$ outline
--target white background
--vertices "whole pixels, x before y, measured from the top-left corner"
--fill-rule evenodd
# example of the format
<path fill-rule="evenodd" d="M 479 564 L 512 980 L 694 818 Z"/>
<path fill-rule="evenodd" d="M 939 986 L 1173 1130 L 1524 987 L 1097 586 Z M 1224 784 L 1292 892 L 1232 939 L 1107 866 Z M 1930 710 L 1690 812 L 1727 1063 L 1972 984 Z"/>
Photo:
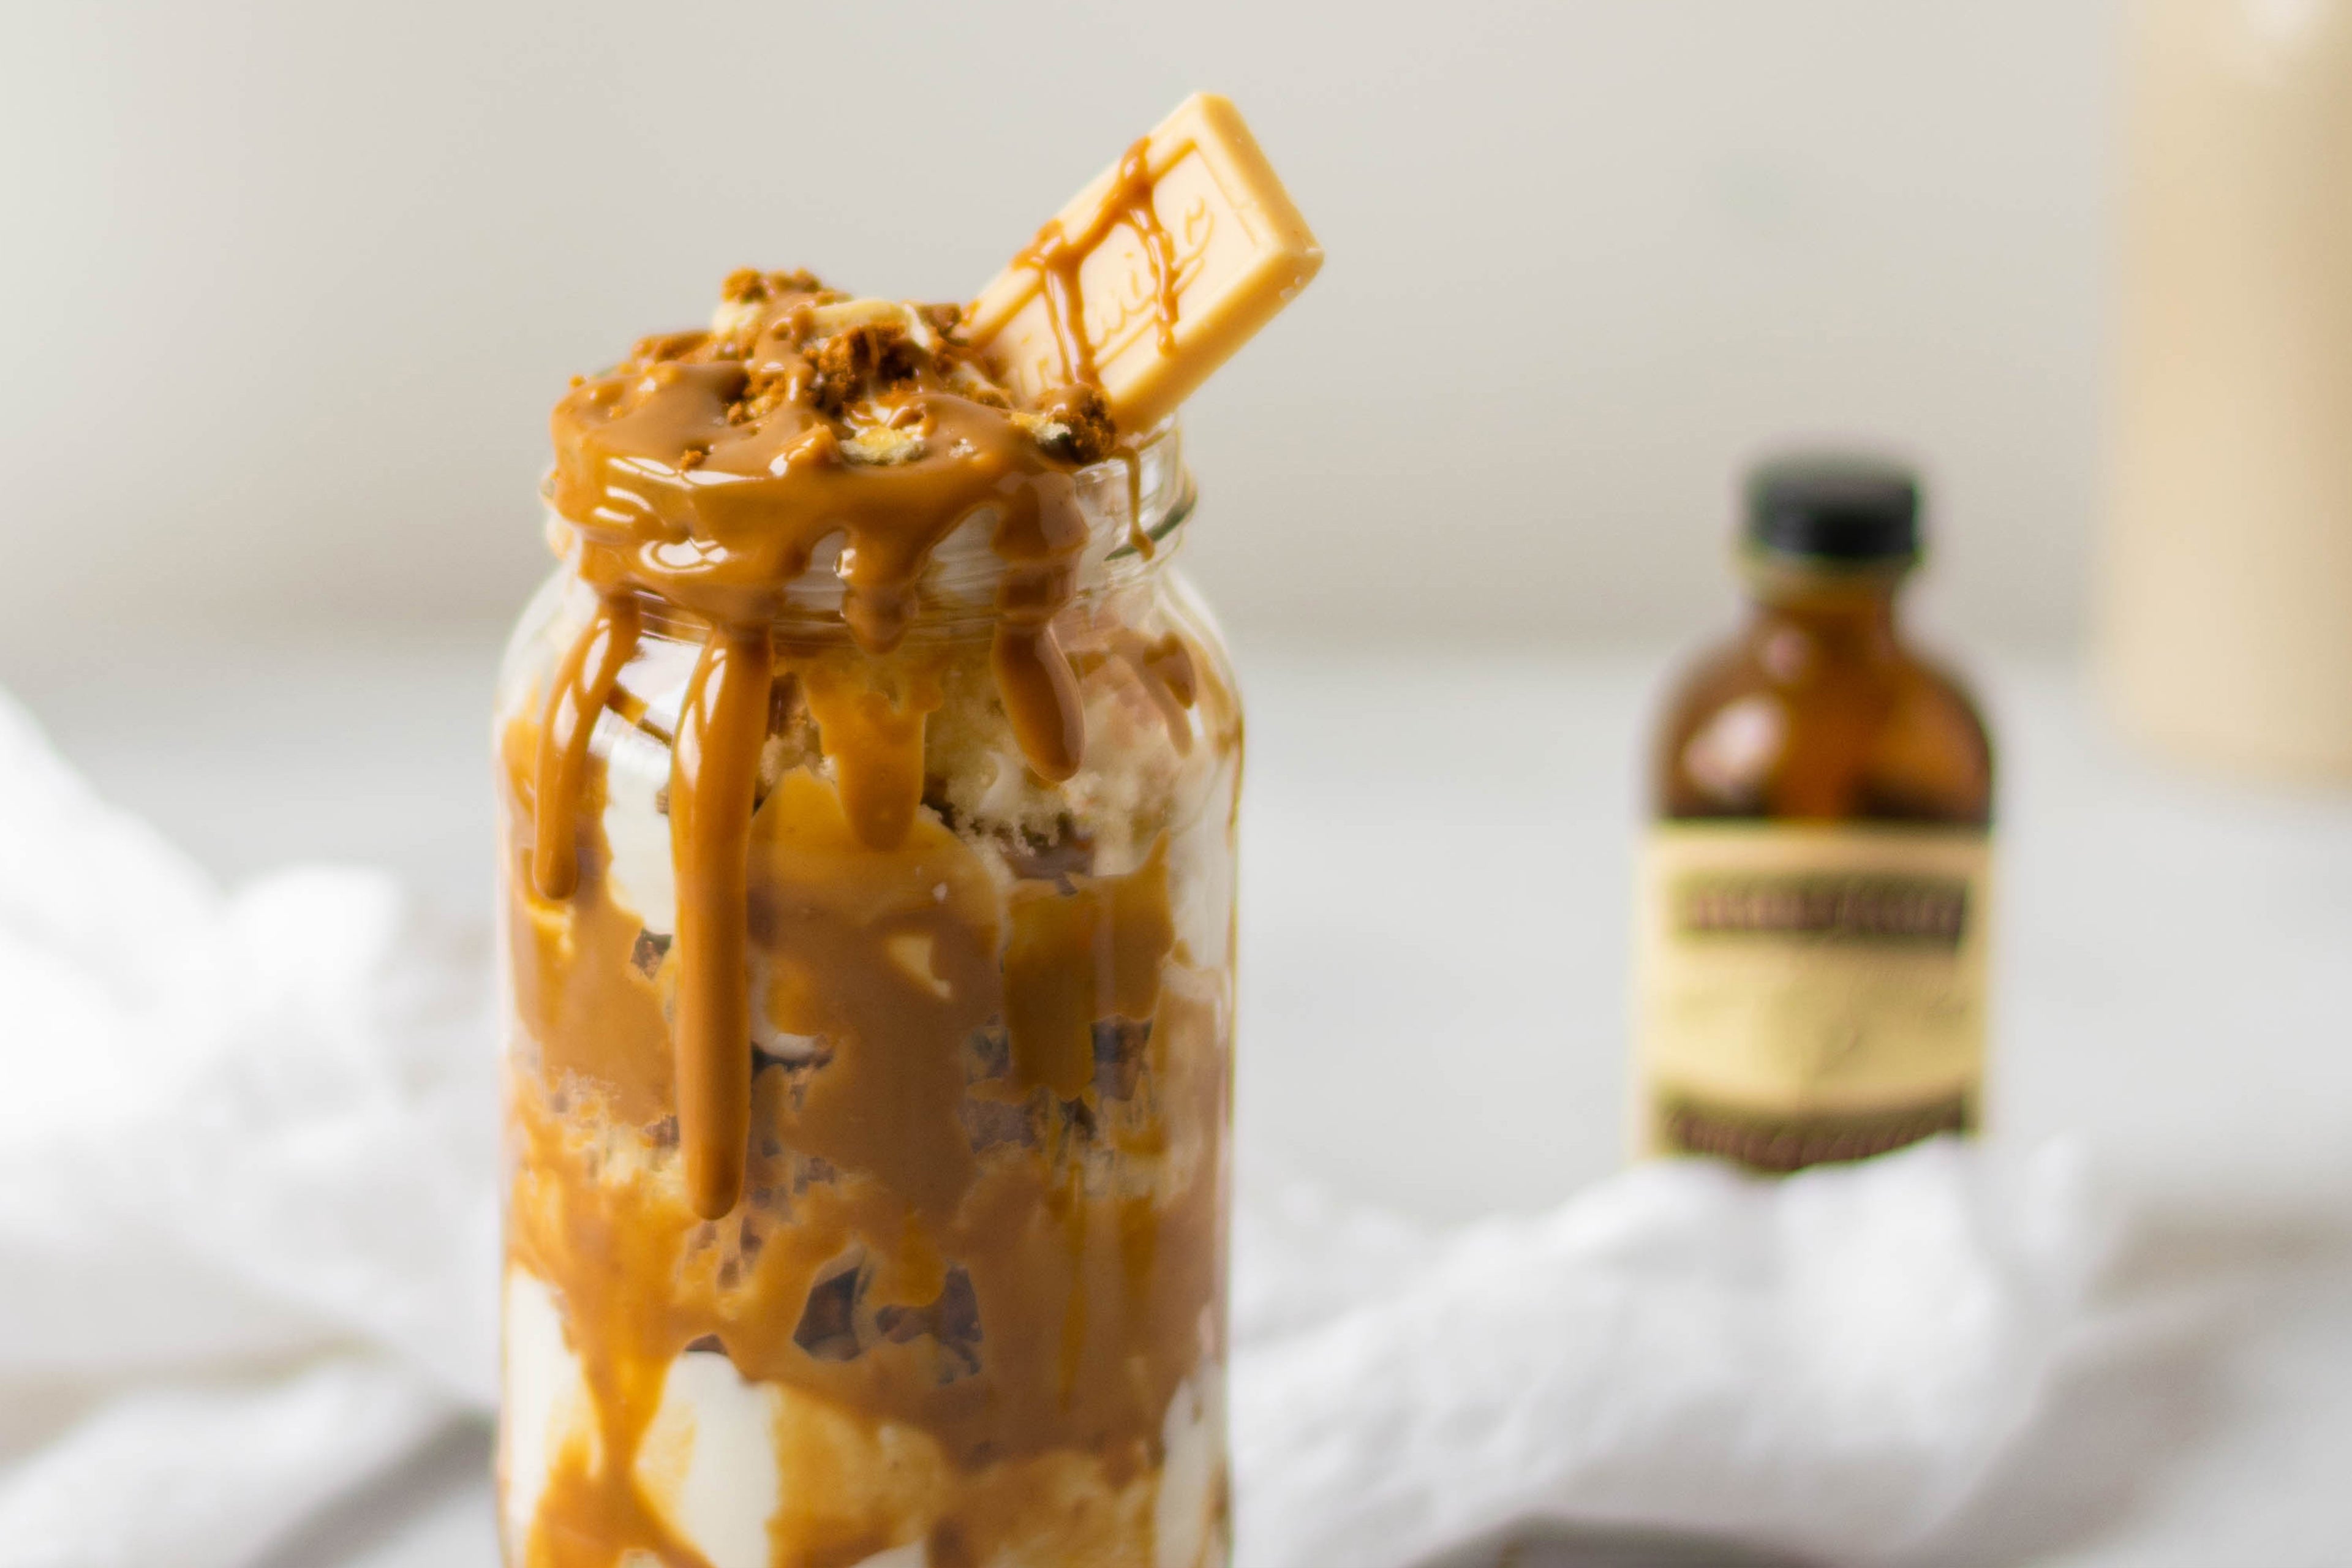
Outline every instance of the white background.
<path fill-rule="evenodd" d="M 860 291 L 965 298 L 1078 185 L 1192 88 L 1234 96 L 1318 229 L 1330 258 L 1316 287 L 1193 405 L 1191 421 L 1205 498 L 1193 566 L 1243 643 L 1407 632 L 1517 643 L 1678 637 L 1720 616 L 1733 473 L 1746 456 L 1788 437 L 1870 437 L 1917 457 L 1935 478 L 1942 617 L 1959 638 L 2052 643 L 2074 632 L 2095 509 L 2116 0 L 1188 0 L 1183 4 L 718 4 L 123 0 L 0 10 L 0 544 L 11 571 L 0 679 L 95 628 L 268 625 L 361 637 L 372 623 L 506 618 L 545 564 L 533 510 L 547 408 L 571 374 L 609 362 L 640 331 L 698 321 L 733 266 L 805 264 Z M 137 637 L 72 657 L 143 658 Z"/>

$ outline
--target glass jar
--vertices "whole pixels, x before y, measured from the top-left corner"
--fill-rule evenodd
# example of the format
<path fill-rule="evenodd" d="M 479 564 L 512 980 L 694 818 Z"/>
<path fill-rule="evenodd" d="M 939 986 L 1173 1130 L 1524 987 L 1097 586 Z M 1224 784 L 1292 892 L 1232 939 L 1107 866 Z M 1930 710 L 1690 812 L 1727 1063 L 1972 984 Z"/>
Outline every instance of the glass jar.
<path fill-rule="evenodd" d="M 1240 705 L 1214 625 L 1171 564 L 1193 494 L 1173 424 L 1075 477 L 1088 534 L 1070 596 L 1049 621 L 1081 700 L 1083 753 L 1059 784 L 1030 766 L 1004 698 L 1004 567 L 982 528 L 959 529 L 930 554 L 897 646 L 876 654 L 852 637 L 842 595 L 852 563 L 819 552 L 772 622 L 740 907 L 745 1036 L 734 1063 L 751 1086 L 740 1134 L 691 1169 L 679 1119 L 699 1114 L 677 1050 L 682 904 L 670 817 L 677 733 L 711 627 L 662 600 L 592 589 L 569 528 L 554 527 L 572 556 L 527 611 L 508 655 L 496 704 L 508 976 L 505 1391 L 499 1470 L 506 1559 L 512 1564 L 681 1565 L 1221 1564 L 1229 1553 L 1222 1386 Z M 589 724 L 568 865 L 550 882 L 538 816 L 550 776 L 541 728 Z M 601 706 L 579 713 L 580 668 L 625 657 Z M 596 628 L 628 619 L 635 647 Z"/>

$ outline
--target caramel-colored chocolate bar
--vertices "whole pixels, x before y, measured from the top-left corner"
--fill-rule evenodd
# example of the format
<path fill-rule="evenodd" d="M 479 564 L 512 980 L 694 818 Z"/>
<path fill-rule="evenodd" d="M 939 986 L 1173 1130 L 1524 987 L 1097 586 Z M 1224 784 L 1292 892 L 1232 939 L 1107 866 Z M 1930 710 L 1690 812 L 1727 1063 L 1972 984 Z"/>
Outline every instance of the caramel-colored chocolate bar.
<path fill-rule="evenodd" d="M 1234 105 L 1220 95 L 1193 94 L 1118 163 L 1091 183 L 978 298 L 969 314 L 969 334 L 1010 391 L 1033 402 L 1053 388 L 1090 382 L 1101 388 L 1121 429 L 1144 430 L 1172 410 L 1311 279 L 1321 264 L 1322 251 Z"/>

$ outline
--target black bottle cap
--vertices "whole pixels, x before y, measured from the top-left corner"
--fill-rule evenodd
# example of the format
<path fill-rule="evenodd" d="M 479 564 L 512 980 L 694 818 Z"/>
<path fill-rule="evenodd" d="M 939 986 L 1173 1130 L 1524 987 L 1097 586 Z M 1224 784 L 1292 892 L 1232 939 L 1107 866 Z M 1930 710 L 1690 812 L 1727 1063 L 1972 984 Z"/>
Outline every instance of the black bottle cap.
<path fill-rule="evenodd" d="M 1857 566 L 1907 563 L 1919 555 L 1919 485 L 1911 470 L 1891 462 L 1858 456 L 1816 453 L 1787 455 L 1759 464 L 1748 476 L 1745 539 L 1750 547 L 1780 555 L 1808 558 L 1835 564 Z"/>

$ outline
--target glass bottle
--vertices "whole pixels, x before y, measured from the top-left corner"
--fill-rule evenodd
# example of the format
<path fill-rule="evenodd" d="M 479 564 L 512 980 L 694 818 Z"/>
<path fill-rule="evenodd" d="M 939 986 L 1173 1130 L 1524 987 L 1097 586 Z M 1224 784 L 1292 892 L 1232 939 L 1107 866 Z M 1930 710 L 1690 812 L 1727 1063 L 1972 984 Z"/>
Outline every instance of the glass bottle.
<path fill-rule="evenodd" d="M 1736 637 L 1694 661 L 1674 687 L 1658 734 L 1637 937 L 1636 1140 L 1643 1152 L 1713 1154 L 1768 1172 L 1868 1156 L 1940 1132 L 1974 1131 L 1981 1106 L 1993 773 L 1988 732 L 1966 690 L 1908 647 L 1897 620 L 1898 594 L 1919 557 L 1918 489 L 1907 471 L 1867 459 L 1804 456 L 1765 464 L 1749 478 L 1742 559 L 1753 610 Z"/>

